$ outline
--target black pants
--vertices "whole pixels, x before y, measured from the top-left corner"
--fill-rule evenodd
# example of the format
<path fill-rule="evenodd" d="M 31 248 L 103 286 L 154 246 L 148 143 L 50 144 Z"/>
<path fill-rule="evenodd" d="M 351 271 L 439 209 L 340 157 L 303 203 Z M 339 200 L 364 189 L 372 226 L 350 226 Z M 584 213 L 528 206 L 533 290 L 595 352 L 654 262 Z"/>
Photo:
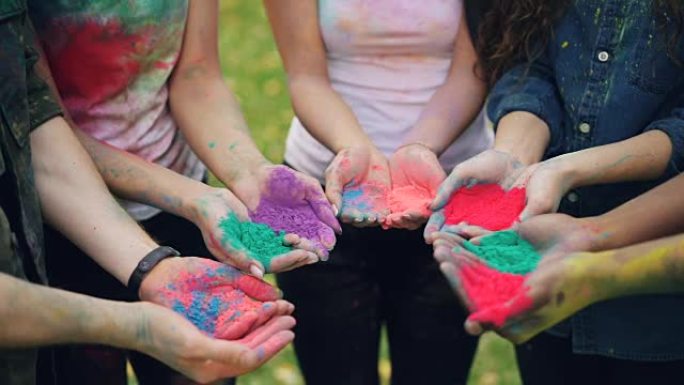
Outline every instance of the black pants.
<path fill-rule="evenodd" d="M 684 383 L 684 361 L 662 362 L 650 362 L 622 360 L 593 355 L 582 355 L 572 353 L 571 340 L 567 338 L 556 337 L 545 332 L 517 348 L 518 363 L 524 385 L 633 385 L 680 385 Z"/>
<path fill-rule="evenodd" d="M 350 226 L 343 226 L 343 232 L 329 260 L 278 275 L 278 282 L 288 300 L 295 304 L 296 330 L 295 348 L 303 374 L 308 385 L 378 385 L 378 351 L 381 326 L 387 325 L 392 365 L 392 385 L 410 384 L 451 385 L 465 384 L 477 341 L 465 333 L 463 328 L 464 314 L 432 256 L 432 247 L 425 244 L 421 231 L 383 230 L 376 228 L 357 229 Z"/>
<path fill-rule="evenodd" d="M 76 385 L 127 385 L 126 360 L 130 360 L 140 385 L 173 384 L 186 384 L 193 383 L 178 373 L 152 358 L 137 352 L 123 350 L 102 346 L 69 345 L 41 350 L 39 361 L 39 384 Z M 126 288 L 56 231 L 46 227 L 47 270 L 51 286 L 107 299 L 126 301 L 138 300 Z M 205 247 L 201 233 L 193 224 L 181 218 L 165 213 L 161 213 L 148 220 L 140 223 L 145 229 L 158 243 L 176 248 L 184 255 L 208 257 L 210 253 Z M 232 379 L 224 384 L 233 384 Z"/>

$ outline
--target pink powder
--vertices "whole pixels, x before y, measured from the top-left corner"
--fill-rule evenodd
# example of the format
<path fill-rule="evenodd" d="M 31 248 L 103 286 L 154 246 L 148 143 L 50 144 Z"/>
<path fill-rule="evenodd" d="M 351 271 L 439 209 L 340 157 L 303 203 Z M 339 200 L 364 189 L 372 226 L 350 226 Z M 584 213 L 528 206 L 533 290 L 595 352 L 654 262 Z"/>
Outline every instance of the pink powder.
<path fill-rule="evenodd" d="M 430 191 L 421 186 L 409 185 L 393 189 L 388 196 L 388 202 L 392 213 L 402 213 L 408 211 L 413 211 L 418 212 L 422 215 L 428 217 L 431 213 L 429 206 L 435 195 Z"/>
<path fill-rule="evenodd" d="M 513 302 L 513 307 L 509 302 L 514 296 L 519 295 L 524 287 L 525 276 L 500 272 L 490 268 L 484 264 L 479 263 L 473 265 L 463 266 L 460 271 L 460 280 L 464 291 L 470 303 L 472 314 L 468 319 L 474 321 L 487 321 L 498 327 L 502 327 L 510 316 L 532 306 L 532 300 L 525 295 L 522 301 L 518 300 Z"/>
<path fill-rule="evenodd" d="M 514 188 L 509 191 L 505 191 L 498 184 L 481 184 L 470 187 L 463 187 L 455 192 L 445 208 L 446 225 L 457 225 L 464 222 L 470 225 L 478 226 L 492 231 L 496 231 L 510 228 L 515 222 L 525 207 L 526 199 L 526 190 L 522 188 Z"/>

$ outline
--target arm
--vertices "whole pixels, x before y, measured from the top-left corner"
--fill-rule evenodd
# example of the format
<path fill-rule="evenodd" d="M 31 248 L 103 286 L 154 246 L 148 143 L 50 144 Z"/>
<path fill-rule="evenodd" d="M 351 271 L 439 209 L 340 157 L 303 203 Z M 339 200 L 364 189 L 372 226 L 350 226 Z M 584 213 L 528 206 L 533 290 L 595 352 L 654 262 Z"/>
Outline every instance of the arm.
<path fill-rule="evenodd" d="M 455 44 L 451 66 L 445 83 L 439 87 L 422 112 L 417 123 L 405 140 L 405 144 L 419 143 L 432 150 L 435 154 L 439 155 L 451 145 L 477 116 L 481 110 L 486 96 L 486 84 L 476 76 L 475 69 L 478 58 L 471 39 L 464 13 L 463 12 Z"/>
<path fill-rule="evenodd" d="M 148 303 L 127 303 L 104 300 L 32 284 L 0 273 L 0 346 L 12 348 L 30 347 L 68 343 L 102 344 L 141 351 L 158 359 L 193 379 L 204 383 L 245 373 L 258 367 L 287 345 L 295 337 L 288 329 L 295 325 L 291 317 L 282 317 L 275 323 L 255 334 L 253 338 L 232 342 L 212 339 L 200 332 L 187 321 L 167 309 Z"/>
<path fill-rule="evenodd" d="M 285 168 L 271 165 L 258 150 L 250 135 L 245 121 L 236 100 L 222 78 L 218 54 L 218 2 L 214 0 L 190 2 L 189 15 L 180 59 L 170 81 L 170 103 L 172 112 L 181 130 L 195 152 L 218 178 L 231 189 L 250 211 L 256 211 L 263 199 L 272 198 L 272 184 L 278 182 L 279 175 L 287 174 L 296 180 L 297 186 L 290 189 L 290 194 L 298 196 L 298 202 L 290 202 L 314 211 L 320 222 L 318 238 L 309 240 L 315 243 L 314 249 L 322 259 L 327 257 L 327 251 L 333 247 L 335 242 L 334 231 L 340 231 L 339 225 L 319 183 L 312 178 Z M 291 229 L 280 229 L 290 233 Z"/>
<path fill-rule="evenodd" d="M 361 145 L 373 146 L 370 140 L 361 127 L 353 112 L 331 85 L 328 75 L 327 58 L 319 27 L 317 4 L 316 0 L 264 0 L 265 5 L 279 51 L 281 55 L 288 78 L 288 84 L 295 113 L 311 135 L 333 152 L 338 153 L 343 149 Z"/>
<path fill-rule="evenodd" d="M 63 119 L 57 118 L 49 121 L 31 133 L 32 160 L 36 184 L 46 222 L 58 229 L 81 249 L 120 281 L 125 284 L 140 259 L 145 255 L 158 246 L 126 213 L 110 194 L 87 153 L 80 145 L 70 128 Z"/>
<path fill-rule="evenodd" d="M 331 85 L 327 68 L 327 57 L 320 31 L 316 0 L 264 0 L 265 6 L 288 77 L 288 85 L 295 113 L 310 134 L 337 155 L 326 171 L 326 195 L 343 221 L 358 226 L 371 226 L 382 224 L 389 213 L 386 196 L 391 186 L 389 169 L 386 158 L 375 147 L 360 125 L 353 112 Z M 342 199 L 352 196 L 358 196 L 358 199 Z M 343 191 L 354 191 L 346 196 Z"/>

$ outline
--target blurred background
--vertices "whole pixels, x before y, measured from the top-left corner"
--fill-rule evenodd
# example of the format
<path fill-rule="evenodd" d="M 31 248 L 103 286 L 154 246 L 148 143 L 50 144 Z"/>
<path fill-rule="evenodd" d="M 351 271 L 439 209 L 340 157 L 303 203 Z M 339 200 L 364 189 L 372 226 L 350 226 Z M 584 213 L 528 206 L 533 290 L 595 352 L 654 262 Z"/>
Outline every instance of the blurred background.
<path fill-rule="evenodd" d="M 274 162 L 281 162 L 287 130 L 293 115 L 286 89 L 284 72 L 260 1 L 222 0 L 220 4 L 220 51 L 223 71 L 226 81 L 237 95 L 256 142 L 264 154 Z M 485 335 L 481 339 L 477 355 L 470 373 L 469 385 L 520 385 L 520 380 L 511 344 L 494 335 Z M 293 349 L 289 346 L 285 351 L 258 370 L 240 378 L 239 385 L 304 385 L 299 371 Z M 391 368 L 386 341 L 383 337 L 378 368 L 383 385 L 389 383 Z M 137 384 L 132 374 L 130 384 Z"/>

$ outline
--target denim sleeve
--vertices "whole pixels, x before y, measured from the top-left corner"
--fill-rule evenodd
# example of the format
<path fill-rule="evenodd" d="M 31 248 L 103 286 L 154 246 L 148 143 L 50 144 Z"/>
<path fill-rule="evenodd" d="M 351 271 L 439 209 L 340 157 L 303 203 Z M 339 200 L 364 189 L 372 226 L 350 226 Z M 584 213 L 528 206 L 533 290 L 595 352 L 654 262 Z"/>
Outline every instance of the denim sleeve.
<path fill-rule="evenodd" d="M 672 153 L 670 162 L 666 171 L 668 176 L 673 176 L 681 173 L 684 168 L 684 107 L 673 109 L 670 115 L 661 119 L 654 121 L 647 126 L 644 131 L 658 130 L 662 131 L 668 135 L 672 143 Z"/>
<path fill-rule="evenodd" d="M 563 110 L 561 99 L 556 84 L 554 72 L 547 52 L 529 65 L 527 63 L 518 65 L 505 73 L 500 80 L 496 83 L 489 96 L 487 107 L 488 116 L 496 128 L 500 120 L 506 115 L 512 112 L 521 111 L 532 113 L 544 121 L 549 127 L 551 135 L 550 147 L 547 152 L 552 152 L 553 148 L 560 145 Z"/>

